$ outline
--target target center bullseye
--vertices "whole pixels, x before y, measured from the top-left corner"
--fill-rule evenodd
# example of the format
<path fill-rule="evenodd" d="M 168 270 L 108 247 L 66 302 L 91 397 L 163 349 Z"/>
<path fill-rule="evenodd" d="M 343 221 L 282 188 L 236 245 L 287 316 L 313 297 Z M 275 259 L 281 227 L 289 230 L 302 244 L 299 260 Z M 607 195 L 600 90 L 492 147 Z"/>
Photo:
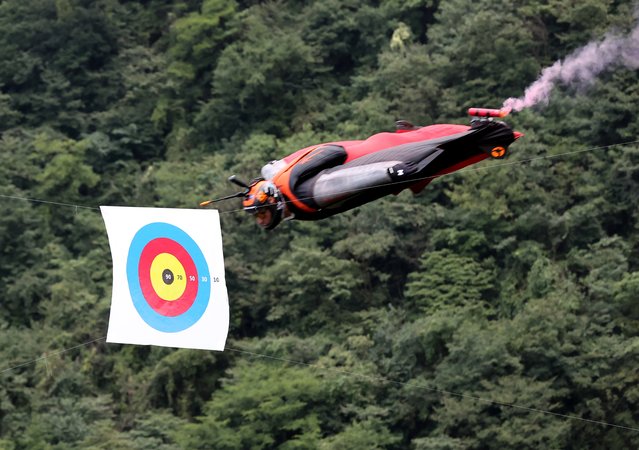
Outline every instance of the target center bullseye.
<path fill-rule="evenodd" d="M 172 271 L 169 269 L 165 269 L 162 273 L 162 279 L 164 283 L 168 285 L 172 284 L 174 280 L 174 276 Z"/>
<path fill-rule="evenodd" d="M 186 290 L 188 277 L 184 267 L 177 257 L 169 253 L 160 253 L 152 260 L 150 271 L 151 284 L 158 297 L 166 301 L 174 301 L 179 299 Z"/>

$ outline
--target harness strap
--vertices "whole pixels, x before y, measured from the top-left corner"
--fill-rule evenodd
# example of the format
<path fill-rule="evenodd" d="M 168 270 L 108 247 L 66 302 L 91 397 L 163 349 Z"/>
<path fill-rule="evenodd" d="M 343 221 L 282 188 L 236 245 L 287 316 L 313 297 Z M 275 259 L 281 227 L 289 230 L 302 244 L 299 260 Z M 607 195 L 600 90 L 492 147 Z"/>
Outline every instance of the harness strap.
<path fill-rule="evenodd" d="M 290 177 L 291 179 L 291 172 L 295 165 L 307 157 L 311 153 L 319 147 L 314 147 L 303 153 L 292 161 L 278 173 L 273 177 L 273 181 L 284 197 L 290 201 L 294 206 L 302 211 L 309 213 L 312 213 L 318 211 L 315 209 L 310 207 L 302 202 L 293 192 L 291 188 Z"/>

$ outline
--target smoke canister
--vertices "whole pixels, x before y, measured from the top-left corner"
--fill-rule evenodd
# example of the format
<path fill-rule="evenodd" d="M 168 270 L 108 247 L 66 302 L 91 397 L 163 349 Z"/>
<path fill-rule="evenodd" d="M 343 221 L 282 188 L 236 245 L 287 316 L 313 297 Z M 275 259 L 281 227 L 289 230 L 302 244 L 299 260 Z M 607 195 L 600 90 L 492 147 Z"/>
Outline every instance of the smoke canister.
<path fill-rule="evenodd" d="M 510 109 L 499 109 L 477 108 L 468 108 L 468 114 L 472 116 L 481 117 L 495 117 L 502 118 L 506 116 L 510 113 Z"/>

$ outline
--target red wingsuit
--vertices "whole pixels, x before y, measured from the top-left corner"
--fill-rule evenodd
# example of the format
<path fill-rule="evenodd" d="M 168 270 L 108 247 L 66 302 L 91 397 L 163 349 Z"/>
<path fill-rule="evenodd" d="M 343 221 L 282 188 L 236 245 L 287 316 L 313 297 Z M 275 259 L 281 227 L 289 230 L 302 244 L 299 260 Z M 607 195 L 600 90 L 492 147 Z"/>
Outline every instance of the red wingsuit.
<path fill-rule="evenodd" d="M 385 132 L 376 134 L 365 140 L 331 142 L 304 148 L 278 161 L 274 161 L 263 168 L 262 173 L 265 179 L 272 181 L 278 188 L 296 219 L 307 220 L 316 220 L 339 213 L 392 193 L 396 194 L 407 188 L 417 194 L 435 177 L 455 171 L 491 156 L 497 158 L 504 157 L 509 145 L 521 135 L 502 122 L 489 119 L 475 119 L 470 126 L 447 124 L 433 125 L 419 128 L 401 129 L 394 133 Z"/>

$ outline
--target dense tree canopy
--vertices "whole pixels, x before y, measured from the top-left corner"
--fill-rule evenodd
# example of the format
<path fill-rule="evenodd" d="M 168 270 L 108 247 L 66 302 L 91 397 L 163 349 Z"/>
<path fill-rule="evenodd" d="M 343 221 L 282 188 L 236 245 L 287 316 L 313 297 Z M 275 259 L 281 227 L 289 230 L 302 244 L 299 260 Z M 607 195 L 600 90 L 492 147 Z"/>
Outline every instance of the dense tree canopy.
<path fill-rule="evenodd" d="M 391 130 L 394 120 L 465 123 L 464 110 L 470 106 L 498 107 L 506 97 L 520 96 L 546 66 L 606 32 L 626 33 L 636 25 L 634 2 L 603 0 L 354 1 L 140 0 L 0 0 L 0 330 L 0 447 L 10 449 L 368 449 L 639 448 L 639 166 L 638 71 L 617 67 L 581 89 L 558 85 L 548 103 L 507 118 L 525 137 L 514 144 L 507 165 L 494 162 L 437 179 L 419 197 L 404 193 L 316 223 L 291 222 L 270 233 L 262 232 L 231 203 L 221 206 L 231 317 L 228 351 L 220 353 L 153 347 L 105 344 L 111 291 L 111 260 L 99 204 L 191 208 L 201 199 L 229 194 L 228 175 L 253 178 L 263 163 L 312 144 Z"/>

